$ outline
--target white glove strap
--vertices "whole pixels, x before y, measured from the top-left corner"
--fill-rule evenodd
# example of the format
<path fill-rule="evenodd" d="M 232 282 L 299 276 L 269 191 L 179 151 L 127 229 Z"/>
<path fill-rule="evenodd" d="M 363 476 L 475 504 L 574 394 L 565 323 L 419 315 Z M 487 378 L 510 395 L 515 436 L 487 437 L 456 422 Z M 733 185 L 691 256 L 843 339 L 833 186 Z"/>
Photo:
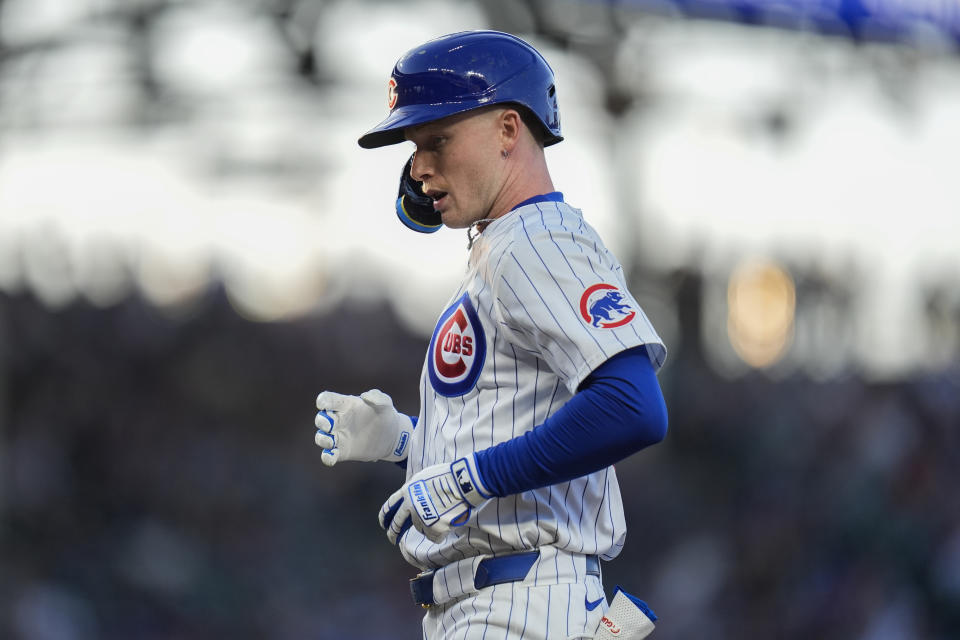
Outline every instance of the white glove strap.
<path fill-rule="evenodd" d="M 401 413 L 397 412 L 396 416 L 397 430 L 397 436 L 392 448 L 391 452 L 380 459 L 386 461 L 397 462 L 407 459 L 407 450 L 413 428 L 413 422 L 411 417 Z"/>
<path fill-rule="evenodd" d="M 470 454 L 451 463 L 450 469 L 463 497 L 472 507 L 476 507 L 492 497 L 490 493 L 483 485 L 476 464 L 475 454 Z"/>

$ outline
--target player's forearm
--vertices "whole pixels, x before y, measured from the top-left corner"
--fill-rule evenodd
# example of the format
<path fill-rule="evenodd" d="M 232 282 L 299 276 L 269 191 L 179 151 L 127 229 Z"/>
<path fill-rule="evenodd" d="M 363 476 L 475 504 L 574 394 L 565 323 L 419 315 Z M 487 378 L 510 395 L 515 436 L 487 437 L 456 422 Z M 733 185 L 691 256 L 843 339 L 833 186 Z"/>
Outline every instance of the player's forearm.
<path fill-rule="evenodd" d="M 604 468 L 664 438 L 667 427 L 667 412 L 655 372 L 642 347 L 622 353 L 603 364 L 589 376 L 578 393 L 542 424 L 524 435 L 476 453 L 477 466 L 486 487 L 500 497 L 573 479 Z"/>

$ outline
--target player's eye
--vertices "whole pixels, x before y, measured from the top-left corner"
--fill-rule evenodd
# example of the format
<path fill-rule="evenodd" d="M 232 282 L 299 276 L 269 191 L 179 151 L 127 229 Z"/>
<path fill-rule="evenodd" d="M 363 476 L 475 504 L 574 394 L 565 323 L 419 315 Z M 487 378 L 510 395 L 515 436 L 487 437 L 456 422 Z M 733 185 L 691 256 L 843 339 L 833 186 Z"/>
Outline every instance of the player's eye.
<path fill-rule="evenodd" d="M 448 140 L 448 137 L 444 135 L 431 135 L 424 138 L 417 146 L 416 152 L 426 152 L 435 153 L 441 150 L 446 144 Z"/>

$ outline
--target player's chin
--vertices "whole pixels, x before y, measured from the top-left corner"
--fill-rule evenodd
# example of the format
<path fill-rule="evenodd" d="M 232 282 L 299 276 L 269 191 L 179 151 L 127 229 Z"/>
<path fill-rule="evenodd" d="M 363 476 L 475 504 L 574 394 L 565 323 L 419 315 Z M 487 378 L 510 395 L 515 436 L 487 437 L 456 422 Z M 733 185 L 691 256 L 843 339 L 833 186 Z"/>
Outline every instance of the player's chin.
<path fill-rule="evenodd" d="M 444 225 L 449 228 L 458 229 L 467 228 L 470 224 L 468 220 L 463 216 L 453 207 L 449 207 L 440 211 L 441 219 Z"/>

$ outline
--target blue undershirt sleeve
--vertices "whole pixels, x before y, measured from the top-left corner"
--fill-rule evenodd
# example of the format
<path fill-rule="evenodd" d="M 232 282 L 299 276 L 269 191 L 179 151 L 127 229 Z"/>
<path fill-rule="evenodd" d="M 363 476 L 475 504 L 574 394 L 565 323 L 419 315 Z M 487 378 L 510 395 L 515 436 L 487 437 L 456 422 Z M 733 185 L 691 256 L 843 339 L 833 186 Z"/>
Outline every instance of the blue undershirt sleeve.
<path fill-rule="evenodd" d="M 544 422 L 525 434 L 475 453 L 482 484 L 495 496 L 505 496 L 574 479 L 604 468 L 664 439 L 667 428 L 667 412 L 656 374 L 643 346 L 621 352 L 600 365 L 586 378 L 572 398 Z"/>

